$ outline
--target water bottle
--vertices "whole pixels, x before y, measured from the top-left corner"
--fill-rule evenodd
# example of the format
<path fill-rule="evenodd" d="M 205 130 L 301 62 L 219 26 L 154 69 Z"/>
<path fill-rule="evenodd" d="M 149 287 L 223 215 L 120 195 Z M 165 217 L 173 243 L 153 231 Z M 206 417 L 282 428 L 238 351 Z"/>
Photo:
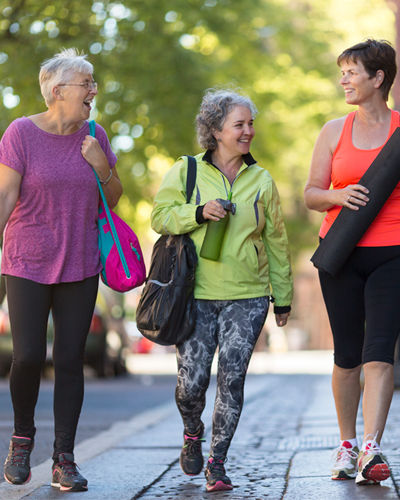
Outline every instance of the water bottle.
<path fill-rule="evenodd" d="M 218 221 L 209 220 L 207 224 L 207 229 L 200 252 L 200 256 L 207 259 L 217 261 L 219 258 L 225 233 L 229 218 L 229 211 L 234 215 L 236 210 L 236 205 L 229 200 L 217 199 L 217 200 L 228 213 L 223 218 Z"/>

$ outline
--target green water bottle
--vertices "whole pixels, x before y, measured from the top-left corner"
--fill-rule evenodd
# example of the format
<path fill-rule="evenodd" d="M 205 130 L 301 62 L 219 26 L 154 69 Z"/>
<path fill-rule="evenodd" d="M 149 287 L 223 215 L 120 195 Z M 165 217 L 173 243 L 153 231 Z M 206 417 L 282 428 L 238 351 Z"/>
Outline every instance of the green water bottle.
<path fill-rule="evenodd" d="M 236 209 L 236 205 L 229 200 L 217 199 L 217 200 L 228 213 L 223 218 L 218 221 L 209 220 L 207 224 L 207 229 L 200 252 L 201 257 L 211 260 L 218 261 L 220 255 L 225 232 L 229 219 L 229 212 L 235 213 Z"/>

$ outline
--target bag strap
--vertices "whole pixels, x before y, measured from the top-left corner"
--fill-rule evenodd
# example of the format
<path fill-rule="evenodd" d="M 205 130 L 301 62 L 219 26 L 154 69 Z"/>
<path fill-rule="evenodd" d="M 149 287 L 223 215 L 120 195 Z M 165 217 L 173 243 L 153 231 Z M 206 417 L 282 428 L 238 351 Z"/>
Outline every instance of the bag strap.
<path fill-rule="evenodd" d="M 126 277 L 130 280 L 131 276 L 122 248 L 111 214 L 105 195 L 98 176 L 94 168 L 92 168 L 97 182 L 102 201 L 106 212 L 106 216 L 109 224 L 114 241 L 116 245 L 117 249 Z M 95 121 L 91 120 L 89 123 L 89 131 L 91 136 L 95 138 Z"/>
<path fill-rule="evenodd" d="M 92 167 L 98 186 L 100 192 L 101 198 L 105 207 L 107 215 L 110 219 L 112 221 L 111 213 L 110 212 L 107 201 L 106 200 L 103 189 L 100 182 L 99 178 L 94 168 Z M 89 127 L 90 135 L 95 138 L 95 122 L 96 121 L 92 120 L 89 123 Z"/>
<path fill-rule="evenodd" d="M 197 163 L 196 159 L 192 156 L 187 155 L 188 161 L 188 167 L 186 185 L 186 202 L 189 203 L 193 193 L 195 187 L 197 174 Z"/>

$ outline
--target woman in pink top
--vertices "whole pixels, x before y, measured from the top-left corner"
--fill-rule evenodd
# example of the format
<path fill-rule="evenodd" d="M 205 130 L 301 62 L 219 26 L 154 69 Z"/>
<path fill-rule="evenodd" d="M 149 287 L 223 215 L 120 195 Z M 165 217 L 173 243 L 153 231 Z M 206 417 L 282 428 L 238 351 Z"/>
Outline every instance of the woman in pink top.
<path fill-rule="evenodd" d="M 356 479 L 357 484 L 376 484 L 390 476 L 388 464 L 381 452 L 380 445 L 393 392 L 393 362 L 395 345 L 400 327 L 400 189 L 398 185 L 341 270 L 333 277 L 322 271 L 318 272 L 334 338 L 334 364 L 332 384 L 340 432 L 340 441 L 332 471 L 332 479 Z M 369 191 L 358 182 L 400 122 L 398 113 L 389 109 L 387 105 L 388 94 L 396 74 L 395 51 L 386 41 L 367 40 L 344 51 L 337 60 L 342 74 L 340 82 L 344 90 L 346 102 L 357 107 L 353 113 L 325 124 L 316 142 L 309 177 L 305 189 L 305 200 L 308 208 L 327 213 L 321 228 L 320 237 L 324 237 L 343 206 L 355 211 L 369 202 Z M 363 366 L 365 380 L 363 400 L 364 436 L 361 450 L 359 453 L 356 435 L 356 420 L 360 397 L 360 373 Z"/>
<path fill-rule="evenodd" d="M 122 189 L 115 167 L 116 157 L 112 151 L 105 130 L 96 125 L 96 138 L 90 137 L 88 121 L 92 102 L 97 93 L 97 84 L 93 80 L 93 65 L 74 49 L 65 49 L 42 64 L 39 77 L 41 91 L 48 110 L 32 116 L 19 118 L 10 124 L 0 141 L 0 234 L 4 233 L 1 274 L 5 276 L 14 352 L 10 378 L 10 387 L 14 413 L 14 430 L 4 468 L 5 479 L 12 484 L 22 484 L 30 480 L 30 454 L 33 448 L 35 431 L 34 412 L 39 390 L 41 370 L 46 357 L 46 333 L 48 316 L 51 309 L 55 328 L 53 355 L 55 374 L 54 403 L 55 435 L 51 484 L 63 490 L 82 491 L 87 489 L 87 480 L 77 472 L 73 454 L 75 434 L 83 400 L 83 359 L 85 343 L 92 317 L 98 288 L 98 274 L 101 269 L 98 246 L 97 218 L 99 195 L 93 168 L 102 181 L 106 198 L 111 207 L 117 205 Z"/>

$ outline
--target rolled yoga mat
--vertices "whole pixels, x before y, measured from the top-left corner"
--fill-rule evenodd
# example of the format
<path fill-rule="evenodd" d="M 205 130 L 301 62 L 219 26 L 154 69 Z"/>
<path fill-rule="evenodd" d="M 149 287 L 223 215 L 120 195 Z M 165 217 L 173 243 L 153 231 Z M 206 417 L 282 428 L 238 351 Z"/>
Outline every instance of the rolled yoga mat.
<path fill-rule="evenodd" d="M 317 249 L 311 258 L 314 266 L 334 276 L 342 267 L 358 242 L 371 224 L 384 204 L 400 181 L 400 127 L 397 127 L 394 132 L 358 183 L 368 188 L 369 192 L 369 202 L 364 206 L 360 206 L 358 211 L 343 207 Z"/>

